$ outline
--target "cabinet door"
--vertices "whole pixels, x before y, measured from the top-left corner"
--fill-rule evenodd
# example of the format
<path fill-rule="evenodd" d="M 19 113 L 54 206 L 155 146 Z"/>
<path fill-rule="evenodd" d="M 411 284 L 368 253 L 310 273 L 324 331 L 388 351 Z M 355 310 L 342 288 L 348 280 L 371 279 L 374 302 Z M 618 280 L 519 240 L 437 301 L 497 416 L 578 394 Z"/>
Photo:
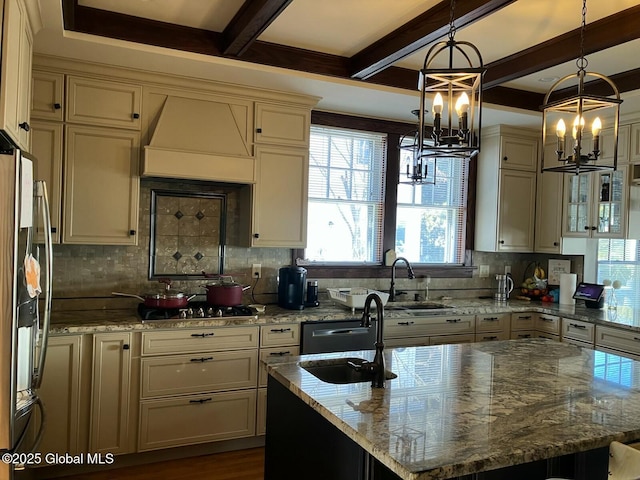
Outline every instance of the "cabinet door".
<path fill-rule="evenodd" d="M 308 147 L 310 135 L 310 110 L 305 108 L 288 107 L 277 105 L 256 103 L 256 127 L 255 142 L 262 144 L 272 144 L 290 146 Z"/>
<path fill-rule="evenodd" d="M 67 122 L 91 125 L 106 126 L 139 130 L 141 125 L 141 107 L 142 87 L 139 85 L 77 77 L 67 77 L 67 97 L 66 118 Z"/>
<path fill-rule="evenodd" d="M 532 252 L 534 245 L 534 223 L 536 188 L 536 173 L 513 170 L 501 169 L 500 173 L 498 225 L 498 239 L 497 251 L 506 252 Z"/>
<path fill-rule="evenodd" d="M 63 121 L 64 117 L 63 101 L 64 75 L 57 73 L 34 71 L 32 75 L 32 92 L 31 117 L 44 120 Z"/>
<path fill-rule="evenodd" d="M 600 137 L 600 155 L 597 161 L 597 163 L 609 165 L 613 165 L 614 141 L 614 133 L 613 128 L 607 128 L 602 130 Z M 617 165 L 626 165 L 629 161 L 631 126 L 629 125 L 622 125 L 624 126 L 619 126 L 617 150 Z"/>
<path fill-rule="evenodd" d="M 630 142 L 629 163 L 640 163 L 640 123 L 635 123 L 630 126 Z"/>
<path fill-rule="evenodd" d="M 534 251 L 542 253 L 561 253 L 562 213 L 564 175 L 556 173 L 548 173 L 537 173 L 537 197 L 535 213 L 536 225 L 534 234 L 535 238 Z"/>
<path fill-rule="evenodd" d="M 0 83 L 0 130 L 5 130 L 17 146 L 27 151 L 30 147 L 29 120 L 31 97 L 31 68 L 33 44 L 33 39 L 25 5 L 22 0 L 5 0 L 4 4 L 2 38 L 2 59 Z"/>
<path fill-rule="evenodd" d="M 61 196 L 63 141 L 63 125 L 59 123 L 45 122 L 36 120 L 32 123 L 31 136 L 32 145 L 31 152 L 37 158 L 36 178 L 46 182 L 50 208 L 52 238 L 54 243 L 60 243 L 61 207 Z M 41 220 L 38 226 L 38 241 L 43 242 L 43 226 Z"/>
<path fill-rule="evenodd" d="M 616 171 L 601 171 L 593 173 L 593 193 L 594 205 L 591 223 L 591 233 L 593 237 L 608 238 L 624 238 L 626 231 L 626 208 L 628 192 L 627 173 L 628 171 L 626 166 L 619 166 Z"/>
<path fill-rule="evenodd" d="M 128 453 L 128 436 L 134 432 L 129 432 L 131 360 L 131 333 L 106 333 L 94 335 L 91 423 L 90 430 L 90 451 L 94 453 L 111 453 L 115 454 Z"/>
<path fill-rule="evenodd" d="M 577 175 L 564 175 L 565 184 L 564 188 L 565 194 L 564 210 L 565 214 L 563 224 L 563 236 L 572 237 L 589 237 L 591 229 L 591 202 L 592 198 L 591 173 L 585 173 Z"/>
<path fill-rule="evenodd" d="M 538 144 L 537 140 L 530 138 L 526 138 L 507 136 L 502 136 L 500 150 L 501 160 L 500 167 L 505 168 L 530 171 L 532 172 L 537 169 L 538 161 Z"/>
<path fill-rule="evenodd" d="M 64 218 L 63 243 L 86 244 L 134 245 L 137 241 L 137 229 L 139 194 L 138 160 L 139 154 L 139 133 L 104 128 L 73 126 L 66 126 L 66 155 L 64 167 Z"/>
<path fill-rule="evenodd" d="M 254 187 L 252 232 L 251 245 L 258 247 L 277 247 L 304 248 L 306 244 L 306 233 L 308 173 L 308 149 L 259 146 L 256 150 L 256 183 Z"/>
<path fill-rule="evenodd" d="M 81 444 L 81 412 L 85 410 L 81 408 L 81 381 L 82 375 L 81 360 L 83 343 L 81 335 L 49 337 L 49 340 L 42 385 L 39 391 L 39 395 L 45 405 L 47 418 L 43 437 L 38 451 L 73 455 L 86 451 L 86 445 Z"/>

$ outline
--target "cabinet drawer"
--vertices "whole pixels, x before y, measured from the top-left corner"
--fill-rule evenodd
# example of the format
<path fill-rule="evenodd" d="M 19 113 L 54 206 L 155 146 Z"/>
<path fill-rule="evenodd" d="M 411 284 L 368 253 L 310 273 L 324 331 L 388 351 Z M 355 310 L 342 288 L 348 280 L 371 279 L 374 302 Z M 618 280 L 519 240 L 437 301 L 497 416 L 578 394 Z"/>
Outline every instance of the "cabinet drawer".
<path fill-rule="evenodd" d="M 640 333 L 629 330 L 607 327 L 598 325 L 595 330 L 596 334 L 595 341 L 596 347 L 602 346 L 607 347 L 637 355 L 640 355 Z"/>
<path fill-rule="evenodd" d="M 593 342 L 589 342 L 563 337 L 561 342 L 565 343 L 580 347 L 586 348 L 593 349 Z"/>
<path fill-rule="evenodd" d="M 265 349 L 261 349 L 259 356 L 260 361 L 259 368 L 259 386 L 263 387 L 267 385 L 267 379 L 268 375 L 266 366 L 263 362 L 270 358 L 280 358 L 288 356 L 296 356 L 300 354 L 300 346 L 291 346 L 289 347 L 278 347 Z"/>
<path fill-rule="evenodd" d="M 558 334 L 554 334 L 538 331 L 536 331 L 535 336 L 537 338 L 543 338 L 556 341 L 560 341 L 560 337 Z"/>
<path fill-rule="evenodd" d="M 248 348 L 257 348 L 258 344 L 259 327 L 253 326 L 251 327 L 206 327 L 195 329 L 191 329 L 151 332 L 142 332 L 142 355 L 178 353 L 203 352 L 219 350 L 228 350 Z"/>
<path fill-rule="evenodd" d="M 510 336 L 511 339 L 519 339 L 534 338 L 537 336 L 535 330 L 521 330 L 513 331 L 512 329 Z"/>
<path fill-rule="evenodd" d="M 558 335 L 560 332 L 560 317 L 552 315 L 544 314 L 537 314 L 535 322 L 535 327 L 537 331 L 549 333 Z"/>
<path fill-rule="evenodd" d="M 140 404 L 140 425 L 138 446 L 141 451 L 253 436 L 255 432 L 256 408 L 256 389 L 236 392 L 194 395 L 175 398 L 155 400 L 143 400 Z"/>
<path fill-rule="evenodd" d="M 511 337 L 508 331 L 502 331 L 498 332 L 475 333 L 475 341 L 477 342 L 494 341 L 503 340 L 507 340 Z"/>
<path fill-rule="evenodd" d="M 535 327 L 535 318 L 536 314 L 531 312 L 526 313 L 515 313 L 511 314 L 511 330 L 533 330 Z"/>
<path fill-rule="evenodd" d="M 384 342 L 386 348 L 398 348 L 407 347 L 422 346 L 426 346 L 430 345 L 430 337 L 426 336 L 419 337 L 405 337 L 391 338 L 387 339 L 386 336 Z"/>
<path fill-rule="evenodd" d="M 106 126 L 139 130 L 141 125 L 141 109 L 142 87 L 139 85 L 69 76 L 67 80 L 67 98 L 66 121 L 79 124 Z"/>
<path fill-rule="evenodd" d="M 414 337 L 438 335 L 446 335 L 462 333 L 475 333 L 475 316 L 471 315 L 460 315 L 458 316 L 443 316 L 421 317 L 395 318 L 386 320 L 385 330 L 385 338 L 410 337 Z"/>
<path fill-rule="evenodd" d="M 459 334 L 457 335 L 441 335 L 429 337 L 429 345 L 439 345 L 450 344 L 467 343 L 471 343 L 475 342 L 475 334 Z"/>
<path fill-rule="evenodd" d="M 260 343 L 261 347 L 270 347 L 290 345 L 300 345 L 300 324 L 292 324 L 280 325 L 276 324 L 276 325 L 261 326 L 261 336 Z"/>
<path fill-rule="evenodd" d="M 240 350 L 236 351 L 200 353 L 196 355 L 178 355 L 143 358 L 141 362 L 142 367 L 141 380 L 141 398 L 147 398 L 151 397 L 226 390 L 255 387 L 257 376 L 257 362 L 258 354 L 257 350 Z"/>
<path fill-rule="evenodd" d="M 566 318 L 562 318 L 562 338 L 569 338 L 589 343 L 593 346 L 594 341 L 595 325 L 590 323 Z"/>
<path fill-rule="evenodd" d="M 479 332 L 509 331 L 510 319 L 511 315 L 508 313 L 499 314 L 476 315 L 476 332 L 481 333 Z"/>

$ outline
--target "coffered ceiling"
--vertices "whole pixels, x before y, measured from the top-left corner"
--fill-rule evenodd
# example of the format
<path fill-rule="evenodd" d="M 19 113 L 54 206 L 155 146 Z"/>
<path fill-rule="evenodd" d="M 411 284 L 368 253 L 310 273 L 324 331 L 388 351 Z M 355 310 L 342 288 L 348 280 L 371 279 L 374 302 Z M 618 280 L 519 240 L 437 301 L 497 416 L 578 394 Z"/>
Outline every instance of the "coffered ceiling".
<path fill-rule="evenodd" d="M 45 28 L 35 38 L 35 52 L 256 86 L 321 96 L 320 109 L 399 120 L 414 120 L 410 112 L 418 106 L 416 79 L 428 47 L 448 34 L 450 0 L 164 0 L 39 0 Z M 540 126 L 539 105 L 553 80 L 576 72 L 575 60 L 579 56 L 582 0 L 457 0 L 455 5 L 456 39 L 473 42 L 481 52 L 487 69 L 484 95 L 489 107 L 482 122 Z M 640 49 L 640 4 L 632 0 L 588 0 L 584 47 L 589 63 L 588 69 L 613 77 L 623 94 L 622 113 L 640 110 L 640 66 L 635 53 Z"/>

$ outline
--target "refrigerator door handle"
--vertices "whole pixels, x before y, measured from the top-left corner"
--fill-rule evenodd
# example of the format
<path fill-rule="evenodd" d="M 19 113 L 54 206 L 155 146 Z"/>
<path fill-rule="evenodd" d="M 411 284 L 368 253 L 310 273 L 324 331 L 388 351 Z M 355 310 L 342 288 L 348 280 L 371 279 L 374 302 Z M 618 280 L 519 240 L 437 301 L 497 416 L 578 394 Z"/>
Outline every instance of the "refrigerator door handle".
<path fill-rule="evenodd" d="M 42 327 L 42 332 L 40 353 L 38 365 L 34 378 L 34 383 L 33 388 L 37 390 L 41 386 L 48 345 L 48 341 L 51 317 L 52 297 L 52 273 L 53 253 L 51 227 L 50 211 L 46 185 L 45 181 L 36 181 L 36 196 L 43 207 L 37 210 L 42 211 L 45 245 L 46 269 L 45 280 L 46 288 L 45 292 L 44 319 Z"/>

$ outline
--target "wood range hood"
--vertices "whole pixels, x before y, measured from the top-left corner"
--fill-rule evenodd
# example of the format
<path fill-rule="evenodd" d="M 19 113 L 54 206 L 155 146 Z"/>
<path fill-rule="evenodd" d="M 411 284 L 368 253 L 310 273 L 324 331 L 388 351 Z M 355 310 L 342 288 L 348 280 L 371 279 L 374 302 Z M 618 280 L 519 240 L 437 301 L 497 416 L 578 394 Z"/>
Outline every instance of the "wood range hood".
<path fill-rule="evenodd" d="M 149 145 L 144 147 L 144 155 L 141 175 L 145 176 L 220 181 L 243 183 L 254 183 L 254 161 L 248 126 L 252 123 L 252 111 L 247 104 L 183 97 L 176 95 L 167 95 L 162 104 L 156 126 L 152 133 Z"/>

